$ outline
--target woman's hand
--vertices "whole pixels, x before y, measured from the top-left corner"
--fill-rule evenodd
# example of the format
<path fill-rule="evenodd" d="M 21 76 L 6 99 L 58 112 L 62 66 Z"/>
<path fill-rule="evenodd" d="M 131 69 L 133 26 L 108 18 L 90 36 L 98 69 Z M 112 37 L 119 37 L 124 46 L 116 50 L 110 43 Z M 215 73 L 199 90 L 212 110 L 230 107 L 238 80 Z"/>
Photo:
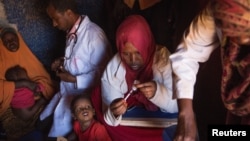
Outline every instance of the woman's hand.
<path fill-rule="evenodd" d="M 126 101 L 122 98 L 118 98 L 118 99 L 113 100 L 111 104 L 110 105 L 110 109 L 114 116 L 117 117 L 125 113 L 127 110 L 128 105 L 127 105 Z"/>
<path fill-rule="evenodd" d="M 137 84 L 135 84 L 136 88 L 140 90 L 144 95 L 145 97 L 149 99 L 153 98 L 156 92 L 156 86 L 157 88 L 155 81 L 152 81 L 143 83 Z"/>

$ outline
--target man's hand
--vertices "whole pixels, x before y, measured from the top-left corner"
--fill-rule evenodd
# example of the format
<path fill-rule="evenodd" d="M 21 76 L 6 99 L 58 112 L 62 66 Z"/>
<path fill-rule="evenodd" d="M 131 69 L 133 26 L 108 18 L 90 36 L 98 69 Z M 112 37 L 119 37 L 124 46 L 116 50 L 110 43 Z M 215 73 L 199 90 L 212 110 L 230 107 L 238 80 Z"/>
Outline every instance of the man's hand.
<path fill-rule="evenodd" d="M 174 139 L 174 141 L 196 141 L 198 136 L 197 135 L 197 127 L 195 117 L 192 106 L 192 100 L 190 99 L 180 99 L 178 100 L 179 112 L 178 123 Z"/>
<path fill-rule="evenodd" d="M 62 67 L 63 67 L 64 59 L 63 57 L 59 57 L 61 58 L 57 58 L 51 65 L 51 70 L 56 72 L 61 71 Z"/>
<path fill-rule="evenodd" d="M 72 75 L 68 72 L 65 70 L 64 70 L 60 72 L 56 72 L 56 76 L 60 77 L 60 78 L 62 81 L 75 83 L 76 81 L 76 77 Z"/>

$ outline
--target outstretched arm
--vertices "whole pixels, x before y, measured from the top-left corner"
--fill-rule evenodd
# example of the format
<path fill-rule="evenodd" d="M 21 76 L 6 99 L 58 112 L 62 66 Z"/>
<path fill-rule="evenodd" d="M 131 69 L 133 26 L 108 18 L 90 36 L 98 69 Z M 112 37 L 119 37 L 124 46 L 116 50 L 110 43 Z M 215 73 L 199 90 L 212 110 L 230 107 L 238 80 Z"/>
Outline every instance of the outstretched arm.
<path fill-rule="evenodd" d="M 193 101 L 194 85 L 196 81 L 196 77 L 199 67 L 199 62 L 203 62 L 207 61 L 210 55 L 215 48 L 219 46 L 219 42 L 216 28 L 213 16 L 208 6 L 205 10 L 193 20 L 188 30 L 185 34 L 183 38 L 183 42 L 179 45 L 177 51 L 173 54 L 170 57 L 172 64 L 174 79 L 175 93 L 178 100 L 179 114 L 177 130 L 175 136 L 174 141 L 194 141 L 197 134 L 197 130 L 194 111 L 193 110 Z"/>

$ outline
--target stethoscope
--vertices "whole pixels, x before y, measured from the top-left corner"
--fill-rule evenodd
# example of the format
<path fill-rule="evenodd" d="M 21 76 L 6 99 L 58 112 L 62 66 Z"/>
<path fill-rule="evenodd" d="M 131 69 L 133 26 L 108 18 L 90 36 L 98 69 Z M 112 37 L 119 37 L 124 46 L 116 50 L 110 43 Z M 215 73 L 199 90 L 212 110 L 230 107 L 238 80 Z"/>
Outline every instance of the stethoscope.
<path fill-rule="evenodd" d="M 78 40 L 77 32 L 80 27 L 81 24 L 84 18 L 83 16 L 80 16 L 80 20 L 78 25 L 75 31 L 74 32 L 67 35 L 67 42 L 69 42 L 69 45 L 72 41 L 73 40 L 74 40 L 73 43 L 73 45 L 70 51 L 70 53 L 69 57 L 66 57 L 66 52 L 64 58 L 66 60 L 71 59 L 72 53 L 73 55 L 73 50 Z M 71 27 L 74 28 L 74 27 L 75 26 Z"/>

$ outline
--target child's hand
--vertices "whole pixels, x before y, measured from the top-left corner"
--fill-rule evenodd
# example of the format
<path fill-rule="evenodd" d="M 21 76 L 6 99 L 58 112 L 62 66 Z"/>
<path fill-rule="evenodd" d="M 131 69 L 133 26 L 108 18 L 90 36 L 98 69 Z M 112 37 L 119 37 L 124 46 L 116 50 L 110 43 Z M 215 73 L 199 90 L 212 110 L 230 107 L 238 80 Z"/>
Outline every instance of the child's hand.
<path fill-rule="evenodd" d="M 33 95 L 34 93 L 34 98 L 35 100 L 39 100 L 43 95 L 42 96 L 42 92 L 34 92 Z"/>

